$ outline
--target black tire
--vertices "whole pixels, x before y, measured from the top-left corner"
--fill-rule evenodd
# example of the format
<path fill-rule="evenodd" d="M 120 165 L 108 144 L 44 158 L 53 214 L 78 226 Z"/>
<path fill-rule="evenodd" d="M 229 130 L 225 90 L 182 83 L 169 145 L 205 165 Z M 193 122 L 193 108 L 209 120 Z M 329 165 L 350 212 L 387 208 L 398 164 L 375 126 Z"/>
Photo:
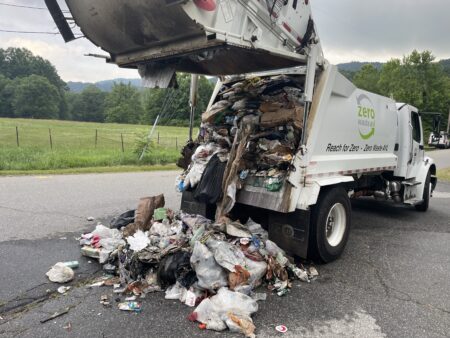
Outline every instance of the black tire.
<path fill-rule="evenodd" d="M 334 187 L 325 190 L 320 194 L 318 202 L 313 208 L 311 216 L 311 231 L 310 252 L 311 258 L 327 263 L 331 262 L 340 257 L 344 250 L 347 242 L 351 225 L 351 204 L 346 190 L 342 187 Z M 342 234 L 337 237 L 332 246 L 329 241 L 327 229 L 332 233 L 334 225 L 334 221 L 329 216 L 332 209 L 335 205 L 339 209 L 341 217 L 345 217 L 345 227 Z M 329 221 L 333 221 L 332 225 Z"/>
<path fill-rule="evenodd" d="M 423 201 L 420 203 L 415 205 L 416 210 L 421 212 L 425 212 L 427 211 L 429 207 L 430 195 L 430 190 L 431 174 L 429 170 L 425 181 L 425 185 L 423 195 Z"/>

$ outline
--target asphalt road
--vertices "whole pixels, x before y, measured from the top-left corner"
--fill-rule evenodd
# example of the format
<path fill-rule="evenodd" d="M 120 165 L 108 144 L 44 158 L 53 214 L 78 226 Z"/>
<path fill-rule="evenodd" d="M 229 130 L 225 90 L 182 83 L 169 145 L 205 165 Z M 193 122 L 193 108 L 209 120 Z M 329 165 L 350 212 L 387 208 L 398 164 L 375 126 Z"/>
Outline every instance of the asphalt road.
<path fill-rule="evenodd" d="M 430 152 L 427 155 L 432 158 L 433 158 L 437 165 L 438 169 L 450 168 L 450 149 L 445 149 L 447 150 L 438 150 Z"/>
<path fill-rule="evenodd" d="M 175 172 L 142 173 L 32 177 L 0 177 L 0 330 L 0 337 L 141 337 L 145 336 L 186 337 L 198 336 L 215 337 L 217 333 L 200 331 L 197 326 L 186 319 L 191 309 L 175 301 L 167 301 L 161 293 L 148 295 L 143 302 L 143 312 L 139 314 L 121 313 L 116 307 L 104 308 L 99 302 L 101 294 L 113 295 L 111 290 L 103 288 L 89 289 L 81 285 L 88 278 L 99 273 L 99 265 L 80 256 L 78 245 L 74 238 L 82 231 L 93 228 L 94 224 L 87 222 L 85 217 L 92 216 L 98 221 L 106 221 L 114 215 L 136 206 L 139 197 L 164 193 L 169 207 L 178 208 L 180 196 L 173 191 Z M 331 264 L 319 266 L 320 277 L 311 284 L 295 283 L 291 292 L 283 298 L 269 295 L 254 318 L 258 337 L 447 337 L 450 330 L 450 194 L 450 184 L 440 183 L 427 213 L 419 213 L 410 208 L 365 200 L 353 201 L 353 224 L 347 248 L 342 258 Z M 55 295 L 54 291 L 58 286 L 48 282 L 44 274 L 56 261 L 79 260 L 80 264 L 72 290 L 65 296 Z M 56 311 L 70 306 L 70 313 L 41 325 L 40 320 Z M 273 328 L 280 324 L 286 325 L 289 330 L 287 334 L 278 334 Z M 64 328 L 69 322 L 72 328 L 70 333 Z"/>

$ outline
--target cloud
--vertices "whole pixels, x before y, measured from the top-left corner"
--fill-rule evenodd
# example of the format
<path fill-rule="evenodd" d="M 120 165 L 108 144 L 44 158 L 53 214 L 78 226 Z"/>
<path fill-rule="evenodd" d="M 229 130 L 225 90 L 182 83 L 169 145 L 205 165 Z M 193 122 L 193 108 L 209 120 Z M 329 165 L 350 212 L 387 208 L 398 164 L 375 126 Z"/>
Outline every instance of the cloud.
<path fill-rule="evenodd" d="M 405 0 L 379 0 L 375 1 L 359 0 L 312 0 L 313 13 L 326 58 L 333 63 L 339 63 L 357 60 L 362 61 L 385 61 L 394 57 L 399 58 L 415 49 L 422 50 L 429 49 L 439 58 L 450 58 L 450 46 L 448 35 L 450 31 L 450 0 L 429 0 L 425 1 Z M 81 39 L 66 45 L 59 35 L 27 35 L 7 33 L 0 33 L 0 49 L 11 46 L 29 48 L 32 52 L 50 60 L 56 67 L 64 81 L 96 81 L 118 77 L 133 78 L 138 77 L 137 71 L 121 69 L 114 65 L 106 64 L 103 59 L 88 58 L 83 55 L 90 53 L 106 54 L 87 40 Z M 57 32 L 56 27 L 49 13 L 45 11 L 0 6 L 0 29 Z M 45 3 L 41 0 L 3 0 L 11 3 L 42 7 Z M 65 7 L 64 1 L 60 0 L 61 5 Z"/>
<path fill-rule="evenodd" d="M 450 20 L 448 16 L 450 12 L 450 2 L 446 0 L 413 1 L 409 0 L 383 0 L 371 1 L 349 0 L 312 0 L 313 13 L 326 56 L 331 62 L 336 63 L 344 61 L 361 60 L 385 61 L 394 57 L 401 57 L 415 49 L 422 50 L 429 49 L 439 58 L 450 58 L 450 46 L 447 33 L 450 32 Z"/>
<path fill-rule="evenodd" d="M 115 65 L 106 63 L 104 59 L 95 58 L 84 56 L 89 53 L 106 54 L 106 53 L 85 40 L 80 40 L 66 44 L 62 42 L 51 41 L 26 37 L 15 37 L 5 39 L 0 42 L 0 47 L 23 47 L 29 49 L 35 54 L 47 59 L 54 65 L 62 78 L 66 81 L 74 81 L 93 82 L 120 77 L 129 78 L 134 78 L 138 77 L 137 71 L 121 69 Z M 52 39 L 62 39 L 58 36 Z"/>

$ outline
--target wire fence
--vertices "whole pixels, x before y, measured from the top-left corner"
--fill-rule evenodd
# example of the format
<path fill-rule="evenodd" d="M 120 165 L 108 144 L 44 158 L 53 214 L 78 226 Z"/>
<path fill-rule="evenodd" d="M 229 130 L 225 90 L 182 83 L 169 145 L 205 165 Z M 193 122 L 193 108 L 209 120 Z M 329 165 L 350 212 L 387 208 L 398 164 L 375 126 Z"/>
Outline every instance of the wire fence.
<path fill-rule="evenodd" d="M 79 150 L 83 149 L 114 150 L 124 152 L 130 152 L 135 150 L 137 142 L 145 139 L 146 133 L 142 131 L 126 131 L 110 129 L 81 129 L 77 128 L 59 127 L 49 128 L 14 126 L 0 126 L 0 147 L 7 148 L 34 148 L 54 150 Z M 178 150 L 187 142 L 188 136 L 169 136 L 165 133 L 155 132 L 151 141 L 154 146 L 162 149 L 173 150 Z"/>

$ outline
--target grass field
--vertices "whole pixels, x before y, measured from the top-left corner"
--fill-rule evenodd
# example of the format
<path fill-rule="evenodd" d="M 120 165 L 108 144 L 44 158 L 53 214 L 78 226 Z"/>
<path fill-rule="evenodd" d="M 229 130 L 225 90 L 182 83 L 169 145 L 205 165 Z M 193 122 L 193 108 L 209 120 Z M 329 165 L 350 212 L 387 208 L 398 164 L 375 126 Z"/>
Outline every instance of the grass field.
<path fill-rule="evenodd" d="M 179 156 L 180 150 L 188 138 L 188 128 L 158 126 L 153 136 L 153 146 L 141 161 L 137 160 L 139 156 L 135 153 L 136 140 L 145 136 L 149 132 L 150 126 L 115 124 L 108 124 L 46 120 L 14 119 L 0 118 L 0 174 L 13 174 L 33 171 L 52 172 L 73 172 L 120 171 L 135 170 L 137 166 L 143 168 L 153 165 L 160 165 L 173 164 Z M 17 131 L 19 140 L 17 141 Z"/>

